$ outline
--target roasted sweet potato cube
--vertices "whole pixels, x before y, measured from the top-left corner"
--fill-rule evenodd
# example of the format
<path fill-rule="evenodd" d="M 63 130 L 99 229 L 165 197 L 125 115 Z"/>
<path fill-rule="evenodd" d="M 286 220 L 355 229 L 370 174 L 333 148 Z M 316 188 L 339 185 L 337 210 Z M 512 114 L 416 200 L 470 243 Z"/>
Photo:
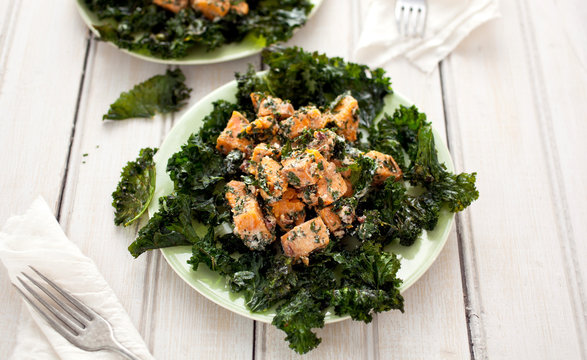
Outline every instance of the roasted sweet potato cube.
<path fill-rule="evenodd" d="M 283 250 L 286 256 L 296 259 L 301 259 L 305 265 L 309 265 L 309 254 L 315 250 L 325 248 L 329 242 L 329 231 L 320 216 L 313 219 L 296 226 L 281 237 L 281 242 Z"/>
<path fill-rule="evenodd" d="M 308 144 L 308 148 L 318 150 L 327 160 L 331 157 L 336 146 L 337 138 L 340 139 L 333 131 L 329 130 L 323 130 L 314 132 L 314 139 Z"/>
<path fill-rule="evenodd" d="M 358 103 L 356 99 L 349 95 L 343 95 L 338 101 L 337 105 L 331 110 L 332 117 L 337 127 L 337 133 L 343 136 L 348 140 L 352 142 L 357 141 L 357 130 L 359 125 L 358 108 Z"/>
<path fill-rule="evenodd" d="M 344 231 L 342 223 L 340 218 L 332 209 L 332 207 L 326 207 L 316 211 L 325 224 L 331 233 L 337 237 L 341 237 L 344 235 Z"/>
<path fill-rule="evenodd" d="M 266 200 L 280 199 L 287 186 L 287 181 L 281 171 L 281 164 L 267 156 L 262 158 L 260 164 L 258 165 L 256 178 L 260 184 L 260 195 Z"/>
<path fill-rule="evenodd" d="M 274 202 L 269 205 L 274 216 L 275 216 L 277 224 L 282 229 L 287 231 L 296 225 L 303 223 L 305 219 L 305 204 L 299 200 L 296 191 L 289 187 L 282 196 L 281 200 Z"/>
<path fill-rule="evenodd" d="M 249 11 L 249 7 L 248 3 L 244 1 L 241 1 L 237 3 L 231 5 L 231 9 L 235 11 L 237 14 L 242 15 L 247 15 Z"/>
<path fill-rule="evenodd" d="M 216 18 L 220 18 L 225 16 L 231 8 L 230 0 L 191 0 L 191 6 L 196 10 L 202 13 L 202 15 L 208 19 L 212 20 Z"/>
<path fill-rule="evenodd" d="M 177 13 L 181 10 L 187 8 L 189 0 L 153 0 L 154 4 L 166 9 L 175 13 Z"/>
<path fill-rule="evenodd" d="M 393 176 L 397 180 L 401 179 L 402 175 L 403 175 L 402 171 L 397 164 L 392 156 L 376 151 L 370 151 L 364 155 L 373 159 L 377 162 L 377 168 L 376 173 L 373 179 L 373 184 L 380 184 L 384 182 L 388 177 Z"/>
<path fill-rule="evenodd" d="M 292 116 L 284 120 L 280 124 L 280 131 L 282 135 L 290 139 L 294 139 L 303 133 L 303 130 L 309 128 L 314 129 L 318 129 L 322 128 L 322 114 L 318 109 L 312 106 L 307 107 L 303 107 L 295 111 Z"/>
<path fill-rule="evenodd" d="M 320 176 L 326 165 L 326 161 L 322 155 L 317 150 L 311 149 L 307 149 L 304 151 L 296 151 L 288 158 L 282 161 L 283 167 L 282 171 L 289 184 L 297 188 L 301 188 L 310 185 L 316 184 L 319 180 Z"/>
<path fill-rule="evenodd" d="M 233 180 L 226 184 L 226 191 L 225 196 L 231 208 L 231 209 L 235 207 L 239 198 L 244 198 L 246 195 L 246 184 L 242 182 Z"/>
<path fill-rule="evenodd" d="M 234 224 L 235 226 L 234 231 L 243 241 L 246 246 L 253 250 L 261 250 L 268 244 L 275 240 L 275 235 L 271 233 L 267 226 L 261 209 L 257 201 L 252 197 L 247 197 L 243 203 L 243 207 L 241 211 L 233 216 Z"/>
<path fill-rule="evenodd" d="M 336 167 L 333 163 L 325 162 L 325 167 L 321 174 L 316 187 L 305 189 L 303 199 L 308 205 L 323 207 L 331 204 L 343 196 L 347 191 L 347 186 L 341 175 L 336 171 Z"/>
<path fill-rule="evenodd" d="M 226 127 L 218 137 L 216 146 L 217 150 L 226 155 L 236 148 L 246 154 L 249 154 L 253 148 L 253 142 L 239 135 L 249 124 L 249 122 L 240 112 L 234 111 Z"/>
<path fill-rule="evenodd" d="M 256 92 L 251 94 L 251 99 L 258 116 L 260 117 L 273 115 L 276 118 L 282 120 L 289 117 L 293 115 L 294 109 L 291 103 L 282 100 L 278 98 L 273 97 L 269 95 Z"/>
<path fill-rule="evenodd" d="M 247 192 L 246 185 L 242 182 L 236 181 L 232 181 L 227 184 L 227 189 L 225 196 L 232 210 L 233 216 L 235 234 L 241 238 L 246 246 L 253 250 L 261 250 L 268 244 L 275 240 L 275 235 L 270 231 L 268 227 L 262 211 L 255 197 L 251 194 Z"/>
<path fill-rule="evenodd" d="M 245 128 L 245 132 L 248 136 L 253 138 L 257 140 L 266 140 L 274 137 L 278 133 L 279 128 L 273 115 L 268 116 L 260 117 L 256 119 L 252 122 Z"/>
<path fill-rule="evenodd" d="M 251 161 L 256 163 L 260 163 L 263 157 L 267 156 L 272 158 L 278 161 L 281 155 L 281 151 L 280 147 L 275 144 L 270 145 L 266 143 L 259 143 L 254 149 L 251 157 Z"/>

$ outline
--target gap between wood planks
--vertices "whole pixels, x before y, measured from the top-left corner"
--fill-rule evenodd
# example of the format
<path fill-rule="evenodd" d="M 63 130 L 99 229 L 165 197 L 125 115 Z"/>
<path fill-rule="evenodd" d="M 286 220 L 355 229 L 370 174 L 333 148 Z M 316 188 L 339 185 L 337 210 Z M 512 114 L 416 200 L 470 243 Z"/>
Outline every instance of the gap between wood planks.
<path fill-rule="evenodd" d="M 585 282 L 580 271 L 579 260 L 577 256 L 577 247 L 570 215 L 569 203 L 566 195 L 567 193 L 564 181 L 558 176 L 549 176 L 549 183 L 551 190 L 552 203 L 556 208 L 556 226 L 560 236 L 561 256 L 574 319 L 574 324 L 578 339 L 582 359 L 587 359 L 587 321 L 586 317 L 587 311 L 587 296 L 585 292 Z M 549 135 L 554 133 L 554 128 L 552 112 L 545 87 L 545 77 L 543 73 L 543 67 L 535 33 L 532 29 L 536 27 L 532 20 L 529 8 L 526 1 L 518 1 L 516 6 L 521 18 L 520 25 L 520 32 L 524 40 L 525 49 L 532 94 L 534 100 L 533 104 L 536 110 L 538 126 L 543 153 L 550 174 L 565 174 L 559 163 L 561 163 L 556 138 Z"/>
<path fill-rule="evenodd" d="M 457 241 L 461 274 L 462 289 L 463 289 L 468 340 L 471 359 L 487 359 L 486 344 L 486 337 L 482 315 L 483 313 L 483 307 L 479 287 L 478 273 L 475 255 L 474 239 L 472 235 L 470 216 L 468 213 L 455 215 L 456 221 Z M 447 105 L 448 91 L 446 87 L 448 86 L 444 70 L 446 62 L 441 61 L 439 65 L 439 74 L 446 131 L 447 146 L 451 154 L 455 157 L 452 146 L 454 139 L 457 144 L 460 135 L 457 123 L 455 120 L 454 132 L 449 119 L 451 115 Z M 457 163 L 462 163 L 462 156 L 459 156 Z"/>
<path fill-rule="evenodd" d="M 65 161 L 65 168 L 59 194 L 56 215 L 57 222 L 60 222 L 63 202 L 67 180 L 71 157 L 72 149 L 76 131 L 76 126 L 78 121 L 79 111 L 85 79 L 86 72 L 90 50 L 91 44 L 93 37 L 91 30 L 88 30 L 87 34 L 86 47 L 80 79 L 73 120 L 67 153 Z"/>

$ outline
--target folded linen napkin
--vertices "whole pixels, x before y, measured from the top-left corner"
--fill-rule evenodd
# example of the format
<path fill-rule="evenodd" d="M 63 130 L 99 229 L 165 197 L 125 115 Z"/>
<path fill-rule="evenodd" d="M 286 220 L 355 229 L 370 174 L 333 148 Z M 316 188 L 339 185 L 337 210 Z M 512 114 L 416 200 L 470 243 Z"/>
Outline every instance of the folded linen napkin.
<path fill-rule="evenodd" d="M 484 23 L 499 16 L 498 4 L 497 0 L 428 0 L 428 10 L 426 31 L 423 38 L 413 38 L 403 37 L 398 34 L 395 17 L 395 0 L 368 0 L 366 16 L 362 21 L 363 25 L 355 54 L 355 61 L 373 66 L 384 67 L 388 61 L 398 56 L 402 55 L 424 72 L 431 72 L 439 62 L 445 57 L 472 31 Z"/>
<path fill-rule="evenodd" d="M 91 259 L 82 254 L 78 247 L 66 237 L 45 201 L 38 197 L 24 215 L 11 217 L 0 232 L 0 259 L 8 271 L 12 282 L 18 284 L 16 277 L 22 271 L 34 275 L 28 266 L 32 265 L 100 314 L 112 324 L 116 338 L 140 359 L 153 359 L 140 335 L 133 325 L 127 314 Z M 122 359 L 120 355 L 105 351 L 87 352 L 77 348 L 50 327 L 43 318 L 27 305 L 31 318 L 22 319 L 18 327 L 17 342 L 12 355 L 12 359 L 61 359 L 65 360 L 96 359 Z"/>

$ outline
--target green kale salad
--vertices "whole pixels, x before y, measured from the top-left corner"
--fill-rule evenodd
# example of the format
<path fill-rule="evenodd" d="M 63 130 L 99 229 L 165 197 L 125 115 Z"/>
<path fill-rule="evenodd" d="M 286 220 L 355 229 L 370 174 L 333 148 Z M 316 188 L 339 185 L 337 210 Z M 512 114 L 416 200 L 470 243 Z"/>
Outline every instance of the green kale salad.
<path fill-rule="evenodd" d="M 240 42 L 247 37 L 258 39 L 265 46 L 290 39 L 295 29 L 304 25 L 313 6 L 310 0 L 81 0 L 101 23 L 93 26 L 99 33 L 102 40 L 111 42 L 121 48 L 137 53 L 164 59 L 177 59 L 185 57 L 193 48 L 203 48 L 209 51 L 216 49 L 226 44 Z"/>
<path fill-rule="evenodd" d="M 401 106 L 392 114 L 382 114 L 385 97 L 392 93 L 391 83 L 384 71 L 296 48 L 273 47 L 262 52 L 269 71 L 259 74 L 251 67 L 246 74 L 236 74 L 238 89 L 235 102 L 217 101 L 201 127 L 167 162 L 167 171 L 175 186 L 172 193 L 159 199 L 160 208 L 140 231 L 128 250 L 136 258 L 147 250 L 182 245 L 192 246 L 192 256 L 188 262 L 195 271 L 201 266 L 207 267 L 224 277 L 230 290 L 242 294 L 249 309 L 255 313 L 274 308 L 273 325 L 284 331 L 290 347 L 301 355 L 315 348 L 322 342 L 311 329 L 323 327 L 326 311 L 370 323 L 373 313 L 396 309 L 403 312 L 404 301 L 399 289 L 403 281 L 397 277 L 401 259 L 384 249 L 390 244 L 413 245 L 423 232 L 435 228 L 442 209 L 452 212 L 462 211 L 478 198 L 475 173 L 453 174 L 439 161 L 431 125 L 417 108 Z M 117 191 L 113 193 L 117 224 L 130 224 L 148 205 L 153 193 L 147 190 L 154 177 L 152 156 L 155 150 L 142 150 L 137 162 L 128 162 Z"/>

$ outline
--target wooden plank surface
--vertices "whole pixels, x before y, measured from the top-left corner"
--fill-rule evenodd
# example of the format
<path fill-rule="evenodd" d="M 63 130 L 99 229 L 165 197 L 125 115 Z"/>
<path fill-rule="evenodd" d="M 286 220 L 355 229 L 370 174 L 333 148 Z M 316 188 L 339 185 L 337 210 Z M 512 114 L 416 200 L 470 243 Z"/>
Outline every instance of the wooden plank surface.
<path fill-rule="evenodd" d="M 69 146 L 81 75 L 87 44 L 87 31 L 76 13 L 75 7 L 63 1 L 57 6 L 49 2 L 23 1 L 3 1 L 0 5 L 0 87 L 0 108 L 3 114 L 0 126 L 0 198 L 3 205 L 0 209 L 0 227 L 9 216 L 23 212 L 37 196 L 42 195 L 53 209 L 57 210 Z M 0 303 L 2 307 L 0 314 L 0 331 L 3 339 L 0 343 L 0 359 L 11 353 L 14 346 L 21 312 L 22 302 L 10 285 L 6 270 L 0 266 Z M 54 51 L 57 45 L 60 51 Z M 36 11 L 26 11 L 32 8 Z"/>
<path fill-rule="evenodd" d="M 470 359 L 587 359 L 587 242 L 582 240 L 587 229 L 587 165 L 584 160 L 587 104 L 587 3 L 577 0 L 563 2 L 520 0 L 500 3 L 503 17 L 478 29 L 431 75 L 422 74 L 401 59 L 385 65 L 395 89 L 415 102 L 441 133 L 448 132 L 448 143 L 458 171 L 477 171 L 480 200 L 458 218 L 457 225 L 436 263 L 405 295 L 407 312 L 379 314 L 370 325 L 346 320 L 317 331 L 324 342 L 304 359 Z M 45 197 L 54 210 L 69 237 L 94 260 L 122 303 L 157 359 L 276 359 L 299 358 L 283 340 L 285 334 L 271 326 L 246 319 L 217 306 L 194 291 L 173 273 L 158 251 L 133 260 L 125 249 L 139 227 L 114 228 L 110 197 L 122 166 L 144 146 L 158 146 L 181 114 L 151 119 L 102 123 L 101 116 L 120 92 L 167 68 L 129 57 L 107 44 L 90 40 L 72 2 L 38 3 L 26 0 L 20 2 L 0 1 L 0 107 L 6 120 L 0 122 L 1 201 L 0 224 L 10 215 L 22 213 L 39 193 Z M 360 31 L 365 2 L 350 0 L 324 0 L 321 10 L 287 43 L 350 59 Z M 182 67 L 193 90 L 189 106 L 245 69 L 247 62 L 260 63 L 258 55 L 243 60 L 207 66 Z M 8 358 L 14 346 L 23 303 L 11 289 L 5 270 L 0 267 L 0 336 L 0 359 Z"/>
<path fill-rule="evenodd" d="M 541 68 L 545 63 L 537 64 L 530 34 L 536 34 L 543 21 L 534 18 L 535 24 L 528 23 L 528 4 L 521 2 L 501 2 L 502 18 L 485 26 L 470 36 L 446 61 L 443 70 L 450 143 L 459 150 L 456 157 L 457 167 L 479 169 L 480 200 L 464 216 L 460 228 L 462 239 L 465 274 L 471 298 L 470 321 L 476 336 L 472 337 L 475 358 L 578 359 L 584 356 L 584 338 L 580 338 L 575 325 L 585 314 L 574 311 L 575 295 L 569 291 L 568 264 L 563 247 L 565 242 L 559 207 L 558 173 L 552 173 L 553 148 L 545 145 L 552 135 L 542 132 L 545 101 L 556 103 L 559 97 L 546 100 L 540 89 L 547 89 L 549 85 L 535 75 L 541 72 L 554 72 L 554 68 Z M 560 55 L 550 50 L 542 55 L 557 62 Z M 566 121 L 558 114 L 550 113 L 560 122 Z"/>

